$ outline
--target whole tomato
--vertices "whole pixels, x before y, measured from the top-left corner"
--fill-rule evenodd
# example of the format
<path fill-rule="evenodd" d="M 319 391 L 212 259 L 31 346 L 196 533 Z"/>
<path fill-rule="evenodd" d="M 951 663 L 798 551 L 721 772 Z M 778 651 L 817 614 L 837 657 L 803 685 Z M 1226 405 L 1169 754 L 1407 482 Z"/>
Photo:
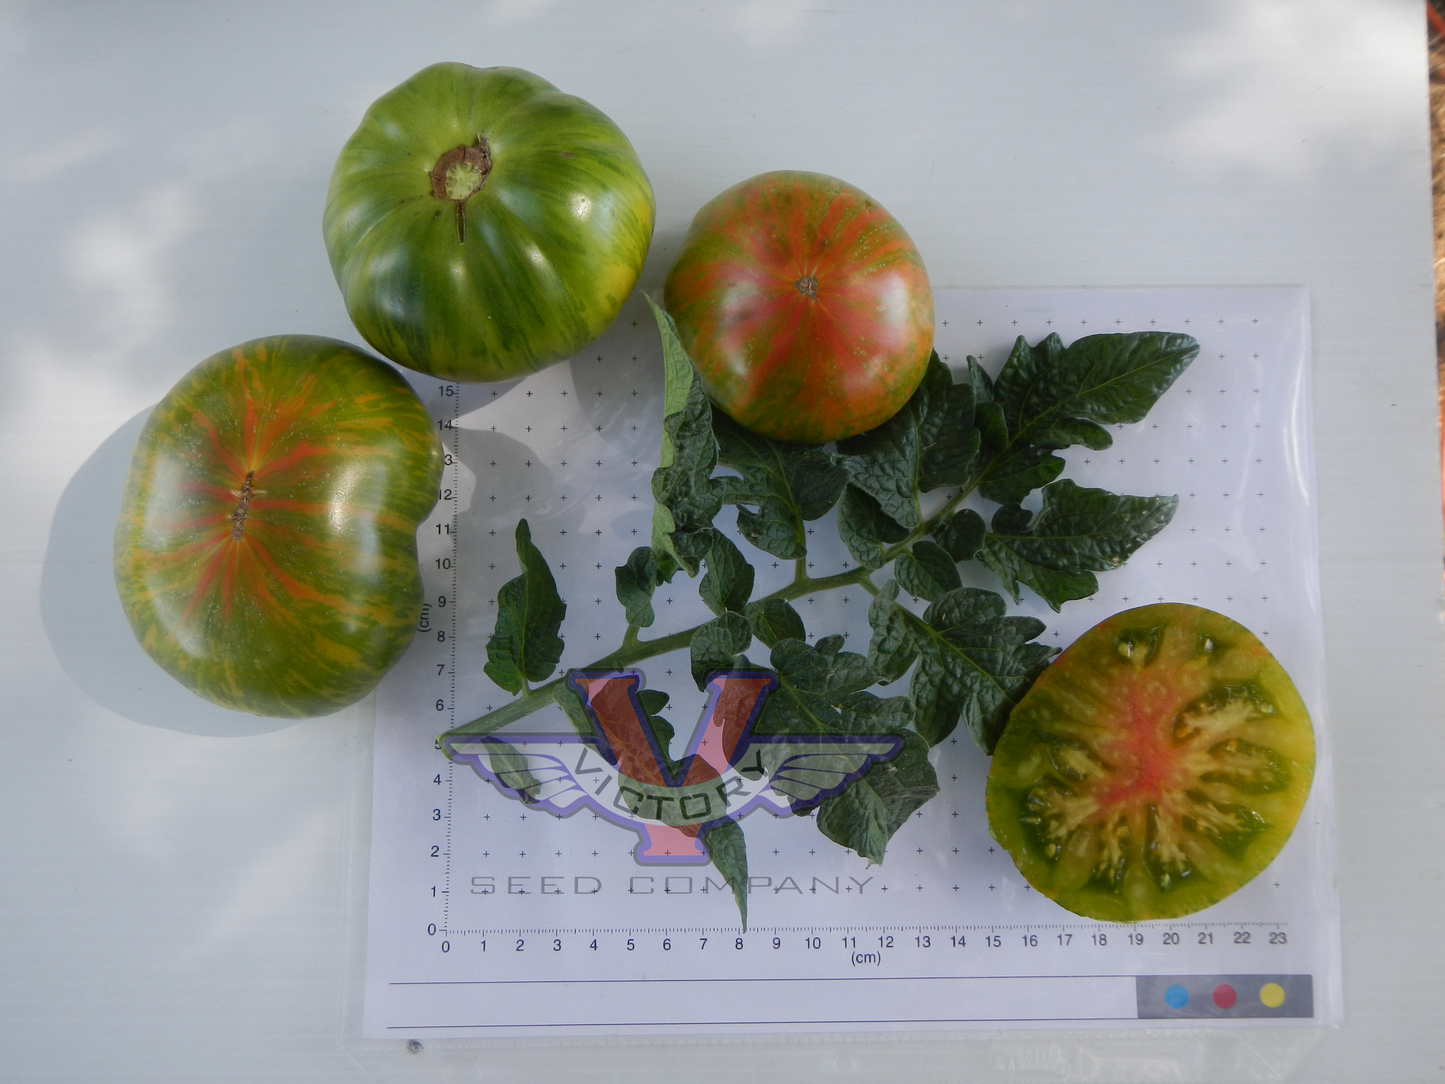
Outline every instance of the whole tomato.
<path fill-rule="evenodd" d="M 664 302 L 712 400 L 741 425 L 777 440 L 817 443 L 839 440 L 876 427 L 901 409 L 923 378 L 933 343 L 933 304 L 927 272 L 909 236 L 888 212 L 864 192 L 836 178 L 809 172 L 782 171 L 760 174 L 725 191 L 697 211 L 665 283 Z"/>
<path fill-rule="evenodd" d="M 457 381 L 493 381 L 515 377 L 569 357 L 608 328 L 636 283 L 649 248 L 655 215 L 653 190 L 632 145 L 614 123 L 592 105 L 523 70 L 442 63 L 426 68 L 374 102 L 341 152 L 331 179 L 322 228 L 331 264 L 353 323 L 375 349 L 403 366 Z"/>
<path fill-rule="evenodd" d="M 142 648 L 171 675 L 198 694 L 227 707 L 268 716 L 302 717 L 332 713 L 366 695 L 407 648 L 417 626 L 422 599 L 415 529 L 436 503 L 443 454 L 436 427 L 410 387 L 391 366 L 342 342 L 310 335 L 258 339 L 211 356 L 182 378 L 154 409 L 137 440 L 115 538 L 115 575 L 123 606 Z"/>

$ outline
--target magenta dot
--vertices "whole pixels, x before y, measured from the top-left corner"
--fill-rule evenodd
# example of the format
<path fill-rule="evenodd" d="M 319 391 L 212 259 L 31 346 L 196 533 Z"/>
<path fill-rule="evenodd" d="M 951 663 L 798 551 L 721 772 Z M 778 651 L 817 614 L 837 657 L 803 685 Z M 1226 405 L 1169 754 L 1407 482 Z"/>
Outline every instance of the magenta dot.
<path fill-rule="evenodd" d="M 1213 989 L 1213 1001 L 1221 1009 L 1230 1009 L 1236 1004 L 1237 994 L 1234 988 L 1227 984 L 1222 984 Z"/>

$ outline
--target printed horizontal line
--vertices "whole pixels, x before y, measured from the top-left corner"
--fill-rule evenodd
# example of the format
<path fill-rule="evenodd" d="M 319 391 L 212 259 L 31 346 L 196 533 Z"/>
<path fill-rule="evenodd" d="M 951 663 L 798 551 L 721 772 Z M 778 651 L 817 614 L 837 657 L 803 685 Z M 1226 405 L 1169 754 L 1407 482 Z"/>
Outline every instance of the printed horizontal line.
<path fill-rule="evenodd" d="M 484 1024 L 387 1025 L 387 1030 L 416 1031 L 433 1030 L 578 1027 L 622 1029 L 644 1027 L 675 1027 L 679 1028 L 757 1026 L 808 1026 L 834 1024 L 851 1025 L 941 1024 L 970 1023 L 1136 1021 L 1137 1016 L 1084 1016 L 1032 1017 L 978 1017 L 882 1019 L 857 1018 L 783 1020 L 774 1019 L 711 1021 L 644 1021 L 627 1023 L 574 1021 L 520 1024 Z M 1149 1021 L 1154 1025 L 1162 1021 Z"/>
<path fill-rule="evenodd" d="M 732 976 L 652 977 L 632 979 L 571 979 L 423 980 L 400 980 L 388 982 L 388 986 L 473 986 L 562 985 L 575 986 L 599 984 L 722 983 L 869 982 L 946 981 L 1002 981 L 1025 980 L 1118 979 L 1131 980 L 1139 977 L 1132 974 L 1040 974 L 1036 975 L 994 975 L 826 976 Z"/>

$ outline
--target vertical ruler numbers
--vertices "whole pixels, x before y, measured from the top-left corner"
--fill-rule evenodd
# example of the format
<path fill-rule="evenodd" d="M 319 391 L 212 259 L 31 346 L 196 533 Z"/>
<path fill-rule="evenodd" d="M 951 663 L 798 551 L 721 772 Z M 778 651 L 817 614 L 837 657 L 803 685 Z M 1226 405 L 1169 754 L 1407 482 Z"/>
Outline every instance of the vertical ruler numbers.
<path fill-rule="evenodd" d="M 433 546 L 430 562 L 422 556 L 423 578 L 427 585 L 419 633 L 428 650 L 427 677 L 433 677 L 434 698 L 430 696 L 419 714 L 433 719 L 436 735 L 455 726 L 458 627 L 459 525 L 458 506 L 462 483 L 459 444 L 463 386 L 439 381 L 429 404 L 444 450 L 444 466 L 432 522 L 425 536 Z M 434 798 L 424 814 L 433 830 L 428 856 L 442 866 L 434 872 L 428 890 L 437 921 L 428 922 L 428 936 L 443 935 L 437 945 L 444 952 L 452 947 L 445 934 L 448 925 L 451 871 L 452 814 L 455 795 L 454 764 L 438 756 L 430 783 Z"/>

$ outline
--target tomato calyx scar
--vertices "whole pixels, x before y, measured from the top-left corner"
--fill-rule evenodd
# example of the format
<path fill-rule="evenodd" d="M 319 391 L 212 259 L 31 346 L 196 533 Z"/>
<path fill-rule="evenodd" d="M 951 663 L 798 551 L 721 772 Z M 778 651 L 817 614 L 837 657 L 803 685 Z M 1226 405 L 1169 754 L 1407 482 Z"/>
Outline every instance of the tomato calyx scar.
<path fill-rule="evenodd" d="M 816 276 L 810 274 L 802 277 L 795 281 L 794 285 L 798 292 L 805 297 L 813 300 L 817 300 L 817 288 L 818 284 Z"/>
<path fill-rule="evenodd" d="M 255 471 L 250 471 L 246 474 L 241 488 L 238 494 L 239 500 L 236 508 L 229 517 L 232 522 L 231 537 L 233 541 L 243 538 L 244 526 L 255 491 L 254 486 Z"/>
<path fill-rule="evenodd" d="M 465 241 L 464 207 L 467 200 L 484 186 L 493 166 L 487 139 L 479 135 L 473 145 L 456 147 L 441 156 L 428 174 L 433 197 L 455 203 L 458 240 L 459 245 Z"/>

